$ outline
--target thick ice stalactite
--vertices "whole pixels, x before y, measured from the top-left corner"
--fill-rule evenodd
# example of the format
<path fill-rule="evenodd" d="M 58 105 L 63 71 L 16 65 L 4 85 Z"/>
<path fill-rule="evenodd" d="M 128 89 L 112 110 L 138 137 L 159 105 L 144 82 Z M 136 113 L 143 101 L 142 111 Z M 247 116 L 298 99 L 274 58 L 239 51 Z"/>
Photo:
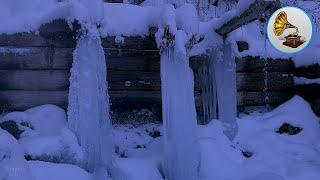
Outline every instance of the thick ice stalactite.
<path fill-rule="evenodd" d="M 218 48 L 212 53 L 211 60 L 213 63 L 210 65 L 214 66 L 210 68 L 214 69 L 216 82 L 217 92 L 218 108 L 218 112 L 219 120 L 221 120 L 223 124 L 224 130 L 225 135 L 231 140 L 236 136 L 238 130 L 238 126 L 236 121 L 237 109 L 237 99 L 236 76 L 236 66 L 234 58 L 232 56 L 232 50 L 230 44 L 225 42 L 222 47 Z"/>
<path fill-rule="evenodd" d="M 187 56 L 179 53 L 175 52 L 174 48 L 166 48 L 162 50 L 161 57 L 161 72 L 162 94 L 163 122 L 164 120 L 164 171 L 167 180 L 182 180 L 184 179 L 193 180 L 197 179 L 198 157 L 198 146 L 195 140 L 195 130 L 197 123 L 194 96 L 194 79 L 192 70 L 189 67 L 189 62 Z"/>
<path fill-rule="evenodd" d="M 99 37 L 87 35 L 85 35 L 78 39 L 76 48 L 74 52 L 73 63 L 71 73 L 69 95 L 68 118 L 68 124 L 70 128 L 76 135 L 88 158 L 85 167 L 91 172 L 98 172 L 101 167 L 106 167 L 110 161 L 111 155 L 110 123 L 109 116 L 109 107 L 106 76 L 106 63 L 103 49 L 101 45 L 101 41 Z"/>
<path fill-rule="evenodd" d="M 209 59 L 205 58 L 202 66 L 199 69 L 199 73 L 201 89 L 201 96 L 202 108 L 203 116 L 201 120 L 200 119 L 200 124 L 207 124 L 212 119 L 217 119 L 217 96 L 216 83 L 213 65 L 212 66 L 213 62 Z"/>

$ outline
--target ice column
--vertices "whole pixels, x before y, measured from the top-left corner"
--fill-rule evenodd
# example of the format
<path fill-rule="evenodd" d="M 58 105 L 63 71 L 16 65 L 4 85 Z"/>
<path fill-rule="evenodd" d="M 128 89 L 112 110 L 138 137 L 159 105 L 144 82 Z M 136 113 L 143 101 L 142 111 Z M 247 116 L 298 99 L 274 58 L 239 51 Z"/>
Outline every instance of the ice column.
<path fill-rule="evenodd" d="M 161 53 L 161 65 L 162 101 L 164 128 L 164 171 L 167 180 L 197 180 L 198 156 L 198 146 L 195 140 L 195 130 L 197 123 L 194 96 L 194 79 L 192 70 L 189 67 L 189 61 L 187 56 L 181 53 L 175 51 L 173 47 L 165 47 Z"/>
<path fill-rule="evenodd" d="M 223 124 L 224 130 L 225 135 L 231 140 L 236 136 L 238 130 L 238 126 L 236 121 L 237 109 L 237 100 L 236 77 L 236 66 L 235 61 L 232 55 L 232 50 L 230 44 L 226 42 L 221 46 L 214 50 L 211 57 L 212 64 L 215 74 L 216 85 L 217 89 L 218 111 L 219 120 L 221 120 Z"/>
<path fill-rule="evenodd" d="M 101 45 L 101 41 L 99 37 L 88 34 L 82 36 L 77 42 L 76 48 L 74 52 L 70 81 L 69 97 L 68 116 L 68 124 L 70 128 L 76 135 L 88 158 L 85 167 L 91 172 L 98 172 L 109 164 L 111 157 L 110 119 L 109 118 L 109 99 L 107 90 L 106 71 L 106 63 L 103 49 Z"/>

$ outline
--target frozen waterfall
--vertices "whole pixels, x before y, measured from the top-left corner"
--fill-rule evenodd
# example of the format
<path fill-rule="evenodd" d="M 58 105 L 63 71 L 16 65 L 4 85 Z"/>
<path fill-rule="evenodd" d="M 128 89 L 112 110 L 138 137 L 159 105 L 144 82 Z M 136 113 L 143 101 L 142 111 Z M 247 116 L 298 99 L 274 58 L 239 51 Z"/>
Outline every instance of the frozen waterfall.
<path fill-rule="evenodd" d="M 84 35 L 78 39 L 75 51 L 74 50 L 73 63 L 71 73 L 69 95 L 68 118 L 68 124 L 70 128 L 76 135 L 88 158 L 85 167 L 91 172 L 97 173 L 108 165 L 111 159 L 111 143 L 110 130 L 109 107 L 109 99 L 107 90 L 106 71 L 106 63 L 103 49 L 101 45 L 100 37 L 88 35 Z"/>
<path fill-rule="evenodd" d="M 235 61 L 232 55 L 232 50 L 230 44 L 225 42 L 222 47 L 220 46 L 212 52 L 211 61 L 214 63 L 210 63 L 212 69 L 214 69 L 214 77 L 216 86 L 217 90 L 218 114 L 219 119 L 223 124 L 224 132 L 227 137 L 231 140 L 236 136 L 238 130 L 238 126 L 236 121 L 237 109 L 237 99 L 236 76 L 236 66 Z M 215 101 L 215 97 L 211 99 Z"/>
<path fill-rule="evenodd" d="M 161 67 L 162 99 L 164 130 L 164 170 L 166 179 L 173 180 L 184 180 L 182 179 L 194 180 L 198 179 L 197 174 L 197 169 L 199 164 L 198 159 L 198 146 L 196 143 L 196 137 L 195 132 L 197 124 L 194 96 L 194 79 L 192 70 L 189 67 L 189 60 L 187 56 L 181 53 L 175 52 L 174 48 L 169 47 L 162 50 L 161 55 Z"/>

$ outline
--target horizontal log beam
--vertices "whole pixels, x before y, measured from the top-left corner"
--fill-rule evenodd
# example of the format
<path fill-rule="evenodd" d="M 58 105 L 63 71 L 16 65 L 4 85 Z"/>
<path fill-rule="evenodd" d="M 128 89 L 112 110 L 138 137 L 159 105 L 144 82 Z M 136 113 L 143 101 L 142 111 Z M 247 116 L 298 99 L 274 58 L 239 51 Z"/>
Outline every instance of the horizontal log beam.
<path fill-rule="evenodd" d="M 233 18 L 224 24 L 219 28 L 215 30 L 218 34 L 224 37 L 229 33 L 237 29 L 242 26 L 254 21 L 260 18 L 265 14 L 270 14 L 276 10 L 280 7 L 280 2 L 279 0 L 273 1 L 259 0 L 255 0 L 248 8 L 247 10 L 246 10 L 240 15 Z"/>
<path fill-rule="evenodd" d="M 24 110 L 32 107 L 41 105 L 46 104 L 53 104 L 65 108 L 67 107 L 68 91 L 0 91 L 0 110 Z M 131 103 L 138 105 L 140 103 L 144 104 L 148 103 L 154 105 L 161 105 L 161 93 L 158 91 L 110 91 L 110 97 L 111 105 L 114 109 L 117 106 L 122 106 Z M 266 105 L 265 96 L 264 92 L 238 92 L 237 96 L 238 98 L 238 106 L 261 106 Z M 277 105 L 286 101 L 293 96 L 287 93 L 277 92 L 269 92 L 269 99 L 268 103 L 271 105 Z M 199 107 L 200 105 L 200 98 L 199 94 L 196 94 L 196 106 Z"/>
<path fill-rule="evenodd" d="M 69 82 L 70 72 L 67 70 L 52 70 L 48 71 L 40 70 L 0 70 L 0 90 L 48 90 L 52 91 L 59 90 L 67 90 L 69 86 Z M 161 91 L 161 81 L 159 72 L 128 71 L 108 70 L 108 83 L 111 90 L 136 90 Z M 237 73 L 237 87 L 238 91 L 263 91 L 265 88 L 265 73 Z M 267 74 L 268 80 L 268 90 L 273 91 L 291 91 L 293 86 L 293 77 L 289 74 L 280 72 L 271 72 Z M 195 74 L 195 91 L 201 91 L 201 86 L 199 81 L 198 74 Z"/>

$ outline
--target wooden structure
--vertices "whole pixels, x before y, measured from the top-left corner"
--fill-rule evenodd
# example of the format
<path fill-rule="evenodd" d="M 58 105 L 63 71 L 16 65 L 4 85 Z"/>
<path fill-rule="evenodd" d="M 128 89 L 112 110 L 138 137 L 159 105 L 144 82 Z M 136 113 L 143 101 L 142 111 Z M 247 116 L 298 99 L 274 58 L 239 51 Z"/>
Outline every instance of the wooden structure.
<path fill-rule="evenodd" d="M 70 67 L 71 69 L 74 46 L 74 42 L 67 40 L 52 41 L 37 35 L 31 34 L 16 34 L 14 35 L 0 35 L 0 103 L 2 109 L 13 110 L 22 110 L 34 106 L 47 103 L 51 103 L 64 107 L 67 105 L 67 93 L 69 85 Z M 160 104 L 161 100 L 160 95 L 160 75 L 159 54 L 155 42 L 152 38 L 144 38 L 136 37 L 126 38 L 123 45 L 117 45 L 114 40 L 114 37 L 110 37 L 103 40 L 103 44 L 107 60 L 110 91 L 113 106 L 122 105 Z M 237 66 L 238 76 L 237 83 L 239 92 L 238 106 L 245 106 L 251 105 L 253 106 L 265 104 L 263 91 L 264 87 L 264 75 L 262 70 L 265 63 L 258 58 L 248 58 L 237 59 Z M 279 104 L 289 98 L 285 91 L 293 86 L 292 79 L 290 73 L 293 67 L 290 61 L 285 61 L 269 60 L 268 74 L 270 95 L 270 104 Z M 196 83 L 195 87 L 197 96 L 201 93 L 197 72 L 201 60 L 194 58 L 190 64 L 195 71 Z"/>
<path fill-rule="evenodd" d="M 74 33 L 70 30 L 66 24 L 58 26 L 49 24 L 40 28 L 40 35 L 29 33 L 23 33 L 11 35 L 0 35 L 0 109 L 3 111 L 22 110 L 43 104 L 54 104 L 66 108 L 67 104 L 70 71 L 75 43 Z M 111 109 L 124 108 L 137 108 L 155 106 L 161 107 L 160 60 L 159 54 L 154 37 L 126 37 L 123 44 L 119 44 L 115 41 L 115 37 L 108 37 L 101 40 L 107 59 L 109 90 L 111 98 Z M 316 102 L 320 99 L 313 89 L 314 85 L 300 86 L 294 86 L 293 75 L 301 76 L 307 70 L 294 68 L 293 63 L 289 60 L 282 60 L 268 59 L 267 62 L 257 57 L 245 57 L 236 59 L 237 72 L 238 105 L 240 110 L 246 106 L 264 106 L 268 104 L 275 106 L 280 104 L 291 98 L 295 94 L 300 94 L 311 100 Z M 261 16 L 253 11 L 244 11 L 248 16 L 239 16 L 227 23 L 216 31 L 224 35 L 239 26 L 238 20 L 243 24 L 258 18 Z M 195 92 L 197 109 L 201 115 L 200 99 L 201 91 L 198 70 L 205 60 L 205 57 L 194 57 L 189 63 L 195 73 Z M 274 5 L 264 4 L 260 8 L 274 9 Z M 266 92 L 265 80 L 267 77 L 268 85 Z M 265 1 L 257 0 L 258 4 Z M 265 68 L 268 73 L 262 72 Z M 267 95 L 270 100 L 265 100 Z M 259 5 L 253 3 L 254 7 Z M 315 72 L 319 74 L 320 70 Z"/>

